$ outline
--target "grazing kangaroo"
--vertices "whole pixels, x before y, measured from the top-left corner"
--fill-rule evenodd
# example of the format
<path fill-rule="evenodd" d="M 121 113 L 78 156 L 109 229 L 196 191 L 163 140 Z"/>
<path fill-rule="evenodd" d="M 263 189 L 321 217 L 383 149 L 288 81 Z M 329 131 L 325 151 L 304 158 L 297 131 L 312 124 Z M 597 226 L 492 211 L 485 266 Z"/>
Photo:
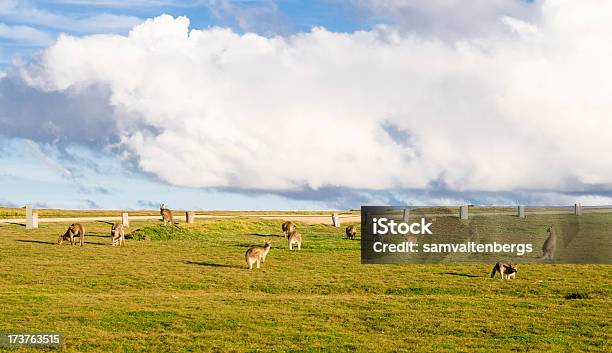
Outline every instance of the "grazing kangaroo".
<path fill-rule="evenodd" d="M 161 203 L 160 206 L 160 214 L 164 223 L 164 225 L 170 224 L 173 225 L 173 215 L 171 210 L 165 207 L 165 204 Z"/>
<path fill-rule="evenodd" d="M 85 231 L 83 226 L 79 223 L 72 223 L 68 228 L 64 235 L 60 235 L 58 240 L 58 244 L 62 246 L 63 242 L 69 240 L 71 245 L 76 244 L 74 239 L 75 235 L 78 235 L 80 239 L 80 244 L 81 248 L 84 244 Z"/>
<path fill-rule="evenodd" d="M 415 244 L 417 243 L 417 238 L 413 235 L 407 234 L 404 236 L 404 240 L 407 242 Z"/>
<path fill-rule="evenodd" d="M 516 273 L 518 272 L 517 265 L 503 263 L 501 262 L 497 262 L 493 269 L 491 273 L 491 278 L 493 278 L 498 271 L 501 275 L 501 279 L 515 279 Z"/>
<path fill-rule="evenodd" d="M 264 245 L 265 246 L 255 245 L 248 249 L 245 254 L 245 260 L 247 264 L 249 269 L 252 269 L 254 263 L 256 263 L 257 268 L 260 269 L 260 263 L 265 262 L 266 257 L 271 247 L 271 243 L 265 240 Z"/>
<path fill-rule="evenodd" d="M 553 260 L 555 255 L 557 238 L 556 239 L 556 234 L 554 230 L 552 225 L 551 225 L 546 229 L 549 234 L 548 238 L 547 238 L 543 244 L 542 249 L 543 255 L 538 259 L 548 259 Z"/>
<path fill-rule="evenodd" d="M 296 225 L 292 222 L 291 221 L 287 221 L 282 224 L 282 230 L 285 234 L 285 237 L 288 237 L 289 233 L 296 230 L 297 229 Z"/>
<path fill-rule="evenodd" d="M 347 239 L 353 240 L 355 239 L 356 231 L 356 226 L 352 225 L 345 228 L 347 229 L 345 230 L 347 237 Z"/>
<path fill-rule="evenodd" d="M 122 223 L 116 223 L 112 226 L 111 233 L 112 245 L 115 246 L 120 246 L 124 245 L 125 239 L 125 232 L 124 227 Z"/>
<path fill-rule="evenodd" d="M 293 244 L 297 244 L 298 250 L 301 250 L 302 236 L 296 229 L 288 234 L 288 240 L 289 250 L 293 250 Z"/>

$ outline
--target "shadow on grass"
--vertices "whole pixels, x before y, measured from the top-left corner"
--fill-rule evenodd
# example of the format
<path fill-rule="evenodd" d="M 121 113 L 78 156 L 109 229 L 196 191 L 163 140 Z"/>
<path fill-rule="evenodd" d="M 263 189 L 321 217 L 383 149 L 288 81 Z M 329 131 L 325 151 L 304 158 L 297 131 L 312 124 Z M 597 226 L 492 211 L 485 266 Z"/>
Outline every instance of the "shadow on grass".
<path fill-rule="evenodd" d="M 106 246 L 112 246 L 112 244 L 110 243 L 92 242 L 85 240 L 84 242 L 84 246 L 87 245 Z M 78 237 L 77 240 L 75 242 L 75 246 L 80 246 L 80 241 L 79 243 Z M 70 242 L 65 240 L 64 243 L 66 243 L 61 245 L 63 246 L 66 245 L 70 245 Z M 53 244 L 55 244 L 54 242 Z"/>
<path fill-rule="evenodd" d="M 238 266 L 223 264 L 216 263 L 205 261 L 184 261 L 185 264 L 189 264 L 202 266 L 215 267 L 234 268 L 240 268 L 242 267 Z"/>
<path fill-rule="evenodd" d="M 251 233 L 247 235 L 252 235 L 262 237 L 285 237 L 284 235 L 272 234 L 265 234 L 255 233 Z"/>
<path fill-rule="evenodd" d="M 92 234 L 86 234 L 86 237 L 92 237 L 105 238 L 109 238 L 112 236 L 108 235 Z"/>
<path fill-rule="evenodd" d="M 90 244 L 90 245 L 107 246 L 112 246 L 112 244 L 110 243 L 91 242 L 86 241 L 85 240 L 84 245 Z"/>
<path fill-rule="evenodd" d="M 24 243 L 46 244 L 57 245 L 57 242 L 46 241 L 38 240 L 16 240 L 17 242 Z M 104 243 L 100 243 L 88 241 L 87 242 L 86 240 L 84 245 L 108 245 L 112 245 L 113 244 Z M 70 245 L 70 241 L 63 240 L 67 244 L 63 244 L 59 246 Z M 77 239 L 74 246 L 79 246 L 79 242 Z"/>
<path fill-rule="evenodd" d="M 96 221 L 96 223 L 102 223 L 107 224 L 113 226 L 114 224 L 113 222 L 107 221 Z"/>
<path fill-rule="evenodd" d="M 440 273 L 438 274 L 446 275 L 450 275 L 466 277 L 473 278 L 482 277 L 480 276 L 474 275 L 462 273 L 452 272 L 443 272 L 445 273 Z"/>
<path fill-rule="evenodd" d="M 18 242 L 30 243 L 45 244 L 49 244 L 54 245 L 58 243 L 54 242 L 50 242 L 35 240 L 15 240 Z"/>
<path fill-rule="evenodd" d="M 8 222 L 8 224 L 15 225 L 19 226 L 26 227 L 26 224 L 22 223 L 10 222 Z"/>

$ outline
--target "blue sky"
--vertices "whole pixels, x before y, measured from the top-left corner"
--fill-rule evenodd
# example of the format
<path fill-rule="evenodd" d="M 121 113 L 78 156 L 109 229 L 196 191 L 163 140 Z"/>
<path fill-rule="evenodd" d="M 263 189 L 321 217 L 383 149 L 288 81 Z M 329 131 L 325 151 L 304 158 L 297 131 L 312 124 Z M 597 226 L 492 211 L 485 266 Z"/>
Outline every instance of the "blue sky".
<path fill-rule="evenodd" d="M 599 84 L 606 52 L 598 50 L 609 29 L 596 13 L 609 10 L 589 1 L 576 5 L 561 2 L 493 0 L 458 1 L 370 0 L 271 1 L 79 0 L 2 0 L 0 8 L 0 205 L 19 206 L 31 201 L 40 207 L 136 209 L 156 207 L 161 201 L 174 208 L 213 209 L 311 209 L 356 208 L 363 204 L 570 204 L 577 200 L 587 204 L 611 203 L 612 171 L 597 165 L 610 157 L 597 155 L 584 159 L 592 149 L 606 150 L 600 128 L 607 124 L 605 111 L 592 110 L 607 87 Z M 584 45 L 589 54 L 577 56 L 572 48 Z M 585 27 L 568 13 L 582 14 Z M 463 149 L 464 160 L 452 157 Z M 70 37 L 56 42 L 62 32 Z M 582 146 L 579 152 L 567 146 Z M 130 60 L 138 54 L 142 62 Z"/>

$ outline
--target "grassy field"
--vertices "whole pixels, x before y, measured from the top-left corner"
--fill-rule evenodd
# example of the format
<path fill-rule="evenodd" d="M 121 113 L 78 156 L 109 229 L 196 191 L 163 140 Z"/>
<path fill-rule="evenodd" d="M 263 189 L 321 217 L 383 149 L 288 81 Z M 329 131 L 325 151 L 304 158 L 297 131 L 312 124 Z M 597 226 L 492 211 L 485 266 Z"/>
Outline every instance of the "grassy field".
<path fill-rule="evenodd" d="M 124 248 L 110 247 L 109 224 L 102 222 L 85 223 L 88 232 L 85 247 L 58 246 L 54 243 L 68 224 L 43 223 L 39 229 L 27 231 L 20 225 L 0 224 L 0 332 L 21 331 L 57 331 L 65 333 L 66 351 L 163 352 L 235 351 L 389 351 L 456 352 L 528 351 L 555 352 L 588 351 L 611 351 L 612 282 L 609 265 L 523 265 L 515 281 L 502 281 L 488 278 L 492 264 L 472 265 L 360 265 L 359 241 L 343 240 L 343 230 L 323 225 L 299 225 L 305 239 L 301 252 L 289 252 L 280 231 L 280 222 L 251 219 L 200 220 L 178 232 L 162 232 L 158 222 L 132 222 L 130 230 L 139 238 L 149 235 L 150 241 L 128 239 Z M 263 243 L 264 239 L 271 240 L 273 248 L 261 270 L 247 270 L 243 254 L 250 245 Z"/>

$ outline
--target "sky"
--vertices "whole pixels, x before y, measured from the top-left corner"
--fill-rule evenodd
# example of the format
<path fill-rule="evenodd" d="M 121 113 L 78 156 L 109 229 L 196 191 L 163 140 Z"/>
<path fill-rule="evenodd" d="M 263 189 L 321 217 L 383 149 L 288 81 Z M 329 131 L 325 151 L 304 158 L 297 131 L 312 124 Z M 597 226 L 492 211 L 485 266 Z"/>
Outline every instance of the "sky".
<path fill-rule="evenodd" d="M 612 3 L 599 1 L 443 0 L 250 1 L 98 0 L 0 1 L 0 206 L 19 207 L 30 201 L 37 207 L 84 209 L 154 209 L 162 202 L 172 208 L 261 210 L 354 209 L 364 205 L 516 205 L 612 204 L 611 114 L 612 50 L 610 46 Z"/>

